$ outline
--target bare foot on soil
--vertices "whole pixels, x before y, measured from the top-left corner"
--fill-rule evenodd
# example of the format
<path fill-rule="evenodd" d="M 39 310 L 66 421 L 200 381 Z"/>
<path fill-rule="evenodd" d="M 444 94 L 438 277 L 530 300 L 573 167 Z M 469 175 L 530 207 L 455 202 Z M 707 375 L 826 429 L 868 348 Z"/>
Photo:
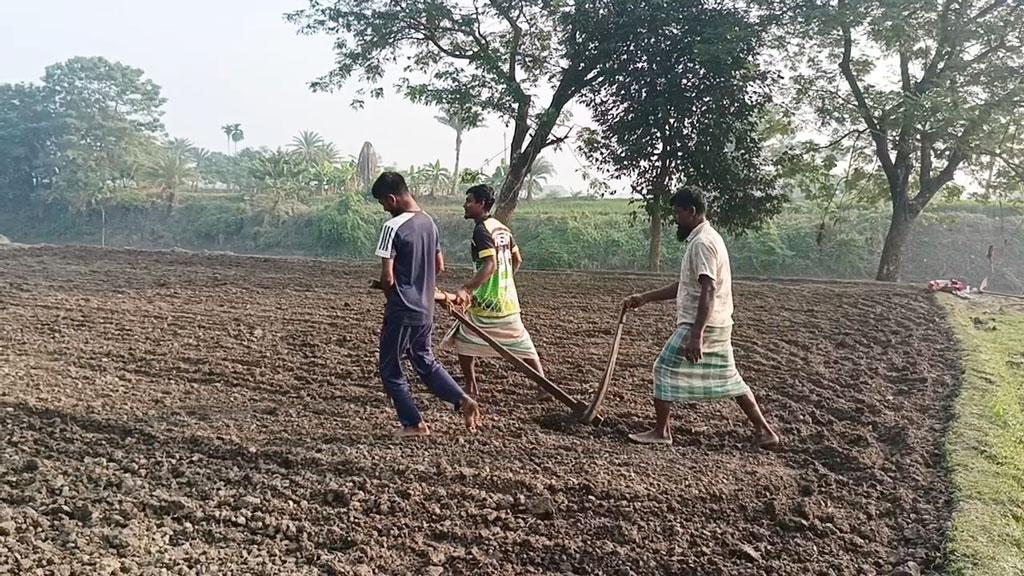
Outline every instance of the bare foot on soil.
<path fill-rule="evenodd" d="M 629 435 L 629 439 L 635 443 L 655 445 L 672 445 L 672 440 L 671 435 L 664 436 L 655 429 L 652 429 L 642 433 L 632 434 Z"/>
<path fill-rule="evenodd" d="M 770 450 L 777 448 L 780 444 L 780 438 L 771 428 L 757 432 L 755 436 L 755 445 L 761 449 Z"/>
<path fill-rule="evenodd" d="M 471 432 L 475 432 L 479 426 L 480 414 L 479 404 L 472 398 L 467 396 L 462 399 L 461 410 L 466 427 Z"/>
<path fill-rule="evenodd" d="M 430 435 L 430 431 L 427 425 L 423 422 L 422 422 L 416 426 L 403 427 L 395 432 L 395 436 L 400 439 L 426 437 Z"/>

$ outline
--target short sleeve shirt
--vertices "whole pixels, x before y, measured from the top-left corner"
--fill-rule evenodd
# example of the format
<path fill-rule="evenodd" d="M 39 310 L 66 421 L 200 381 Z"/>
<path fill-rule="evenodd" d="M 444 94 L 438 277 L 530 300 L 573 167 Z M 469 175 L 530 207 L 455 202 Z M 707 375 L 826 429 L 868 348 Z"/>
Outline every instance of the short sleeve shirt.
<path fill-rule="evenodd" d="M 474 292 L 471 312 L 477 316 L 497 318 L 502 318 L 521 312 L 514 277 L 513 254 L 519 251 L 510 230 L 496 218 L 488 218 L 476 224 L 471 245 L 471 255 L 477 272 L 493 257 L 496 262 L 496 271 Z"/>
<path fill-rule="evenodd" d="M 383 225 L 375 253 L 377 257 L 393 259 L 395 286 L 389 296 L 385 309 L 385 322 L 407 326 L 416 326 L 433 324 L 434 294 L 436 286 L 436 256 L 440 249 L 437 228 L 432 218 L 424 212 L 406 212 L 389 220 Z"/>
<path fill-rule="evenodd" d="M 676 301 L 677 309 L 677 324 L 693 324 L 696 320 L 701 290 L 699 276 L 705 275 L 712 279 L 716 288 L 714 300 L 708 318 L 707 326 L 718 327 L 732 326 L 733 307 L 731 273 L 728 251 L 722 237 L 706 220 L 694 229 L 687 239 L 687 246 L 682 260 Z"/>

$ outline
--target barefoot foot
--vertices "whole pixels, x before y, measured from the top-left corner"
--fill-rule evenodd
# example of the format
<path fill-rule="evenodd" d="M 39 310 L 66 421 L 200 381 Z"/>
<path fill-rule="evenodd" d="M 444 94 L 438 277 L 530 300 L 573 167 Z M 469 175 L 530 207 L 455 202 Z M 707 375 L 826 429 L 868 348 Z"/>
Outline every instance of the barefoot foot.
<path fill-rule="evenodd" d="M 652 429 L 642 433 L 632 434 L 629 435 L 629 439 L 635 443 L 655 445 L 671 445 L 672 441 L 671 434 L 663 435 L 655 429 Z"/>
<path fill-rule="evenodd" d="M 462 400 L 461 405 L 461 410 L 467 430 L 471 432 L 475 432 L 479 426 L 480 414 L 479 404 L 472 398 L 466 395 Z"/>
<path fill-rule="evenodd" d="M 427 425 L 423 421 L 421 423 L 415 426 L 402 427 L 402 428 L 395 432 L 395 436 L 400 439 L 425 437 L 430 435 L 430 431 Z"/>
<path fill-rule="evenodd" d="M 778 447 L 780 443 L 780 438 L 774 431 L 769 428 L 758 432 L 755 436 L 755 445 L 762 449 L 770 450 Z"/>

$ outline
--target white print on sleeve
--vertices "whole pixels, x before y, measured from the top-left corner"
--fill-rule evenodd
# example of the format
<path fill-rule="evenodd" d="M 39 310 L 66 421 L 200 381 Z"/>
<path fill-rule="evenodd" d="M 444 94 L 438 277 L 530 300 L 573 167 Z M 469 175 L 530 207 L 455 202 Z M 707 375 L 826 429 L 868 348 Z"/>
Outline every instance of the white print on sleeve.
<path fill-rule="evenodd" d="M 375 253 L 377 257 L 384 258 L 393 258 L 395 254 L 393 245 L 395 237 L 399 228 L 414 216 L 416 212 L 406 212 L 389 220 L 383 225 Z"/>

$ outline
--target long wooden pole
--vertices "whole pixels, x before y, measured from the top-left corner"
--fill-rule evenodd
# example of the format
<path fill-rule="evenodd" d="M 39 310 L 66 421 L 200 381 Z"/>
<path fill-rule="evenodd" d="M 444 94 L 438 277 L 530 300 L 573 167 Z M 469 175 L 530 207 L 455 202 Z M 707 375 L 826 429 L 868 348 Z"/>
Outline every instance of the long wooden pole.
<path fill-rule="evenodd" d="M 1008 298 L 1020 299 L 1024 299 L 1024 295 L 1018 295 L 1006 293 L 987 291 L 989 290 L 981 290 L 980 293 L 986 295 L 990 295 Z"/>
<path fill-rule="evenodd" d="M 436 291 L 434 298 L 435 302 L 448 304 L 447 308 L 449 313 L 462 325 L 489 345 L 504 359 L 514 366 L 518 370 L 559 401 L 571 409 L 578 418 L 589 408 L 586 404 L 574 398 L 557 385 L 539 373 L 521 359 L 516 356 L 483 330 L 471 322 L 463 313 L 451 306 L 455 299 L 454 295 Z M 602 417 L 592 414 L 590 422 L 599 424 L 604 421 Z M 378 289 L 382 288 L 379 281 L 373 281 L 371 287 Z"/>

